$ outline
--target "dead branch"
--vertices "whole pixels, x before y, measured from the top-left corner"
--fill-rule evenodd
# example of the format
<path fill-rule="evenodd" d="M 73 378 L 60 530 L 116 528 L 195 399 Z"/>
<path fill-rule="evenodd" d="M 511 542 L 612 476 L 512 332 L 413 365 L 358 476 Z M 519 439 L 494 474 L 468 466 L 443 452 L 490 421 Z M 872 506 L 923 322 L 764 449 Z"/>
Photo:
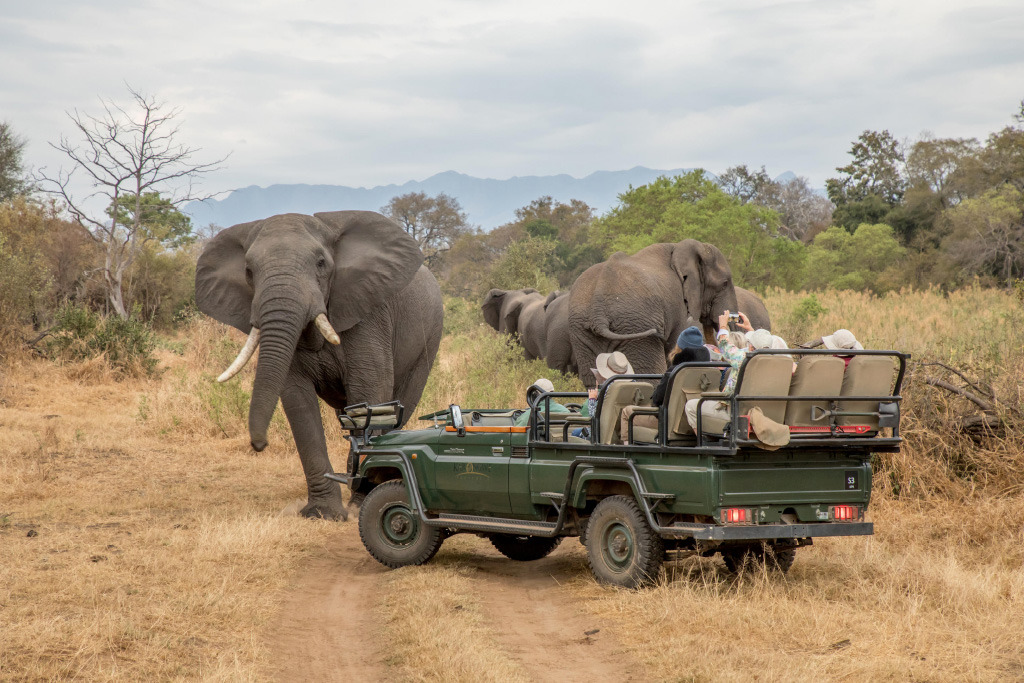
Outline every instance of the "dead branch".
<path fill-rule="evenodd" d="M 818 339 L 806 342 L 799 345 L 799 348 L 807 349 L 811 349 L 816 348 L 824 344 L 823 340 L 820 336 Z"/>
<path fill-rule="evenodd" d="M 926 378 L 926 383 L 933 386 L 944 389 L 954 394 L 961 396 L 974 403 L 984 411 L 992 413 L 997 412 L 994 403 L 984 399 L 971 392 L 944 381 L 932 378 Z"/>
<path fill-rule="evenodd" d="M 923 367 L 932 366 L 937 366 L 945 369 L 955 374 L 961 379 L 970 387 L 981 393 L 993 398 L 994 398 L 994 393 L 991 388 L 987 390 L 983 388 L 966 376 L 962 371 L 940 362 L 935 361 L 933 362 L 925 362 L 919 364 Z"/>

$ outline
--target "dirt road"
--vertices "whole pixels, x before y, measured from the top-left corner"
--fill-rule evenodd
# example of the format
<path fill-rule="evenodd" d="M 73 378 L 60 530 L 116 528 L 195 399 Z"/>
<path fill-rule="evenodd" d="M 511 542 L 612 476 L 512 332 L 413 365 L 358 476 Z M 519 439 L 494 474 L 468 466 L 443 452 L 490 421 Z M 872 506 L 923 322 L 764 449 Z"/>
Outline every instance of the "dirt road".
<path fill-rule="evenodd" d="M 483 612 L 499 648 L 519 664 L 532 680 L 565 683 L 617 680 L 622 681 L 644 680 L 636 663 L 623 650 L 608 625 L 579 611 L 566 584 L 586 574 L 585 559 L 576 540 L 568 538 L 552 556 L 532 563 L 515 563 L 498 554 L 484 541 L 472 544 L 472 552 L 460 552 L 446 559 L 444 547 L 436 561 L 452 562 L 477 571 L 471 576 Z M 386 570 L 367 555 L 360 542 L 354 521 L 342 525 L 327 551 L 301 570 L 268 634 L 267 643 L 278 680 L 373 681 L 394 680 L 383 661 L 387 657 L 374 637 L 373 611 Z"/>

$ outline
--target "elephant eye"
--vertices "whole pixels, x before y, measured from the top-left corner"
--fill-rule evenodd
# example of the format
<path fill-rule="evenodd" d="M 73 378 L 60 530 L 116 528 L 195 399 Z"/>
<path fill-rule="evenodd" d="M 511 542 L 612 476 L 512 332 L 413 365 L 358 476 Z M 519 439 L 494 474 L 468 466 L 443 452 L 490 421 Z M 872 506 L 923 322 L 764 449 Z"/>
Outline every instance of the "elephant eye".
<path fill-rule="evenodd" d="M 326 262 L 324 258 L 320 257 L 317 262 L 317 267 L 321 269 L 322 269 L 326 266 Z"/>
<path fill-rule="evenodd" d="M 251 283 L 253 278 L 253 274 L 251 269 L 247 266 L 245 269 L 245 276 L 247 280 Z"/>

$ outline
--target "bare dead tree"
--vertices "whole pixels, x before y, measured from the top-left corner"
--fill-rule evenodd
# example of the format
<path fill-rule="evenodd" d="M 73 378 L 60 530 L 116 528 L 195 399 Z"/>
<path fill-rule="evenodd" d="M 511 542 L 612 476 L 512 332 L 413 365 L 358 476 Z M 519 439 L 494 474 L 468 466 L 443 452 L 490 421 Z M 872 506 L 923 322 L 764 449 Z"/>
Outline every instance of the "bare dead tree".
<path fill-rule="evenodd" d="M 196 163 L 192 157 L 201 150 L 180 143 L 177 119 L 182 111 L 177 108 L 167 109 L 165 104 L 128 86 L 132 102 L 129 109 L 110 101 L 101 101 L 105 112 L 98 117 L 76 111 L 67 113 L 82 139 L 77 143 L 62 135 L 59 143 L 50 145 L 70 159 L 73 168 L 50 175 L 42 168 L 35 177 L 43 190 L 58 197 L 66 204 L 68 212 L 90 237 L 104 247 L 103 277 L 110 305 L 118 315 L 127 318 L 122 285 L 125 271 L 130 267 L 145 243 L 154 237 L 143 229 L 143 194 L 156 192 L 164 196 L 175 208 L 189 201 L 209 198 L 214 195 L 198 195 L 193 186 L 204 174 L 217 170 L 226 157 L 209 163 Z M 94 191 L 84 198 L 75 198 L 70 190 L 72 178 L 79 172 L 85 175 Z M 102 217 L 91 215 L 84 205 L 94 196 L 106 199 L 106 215 Z M 128 220 L 123 220 L 123 212 L 118 210 L 126 203 L 135 208 Z"/>

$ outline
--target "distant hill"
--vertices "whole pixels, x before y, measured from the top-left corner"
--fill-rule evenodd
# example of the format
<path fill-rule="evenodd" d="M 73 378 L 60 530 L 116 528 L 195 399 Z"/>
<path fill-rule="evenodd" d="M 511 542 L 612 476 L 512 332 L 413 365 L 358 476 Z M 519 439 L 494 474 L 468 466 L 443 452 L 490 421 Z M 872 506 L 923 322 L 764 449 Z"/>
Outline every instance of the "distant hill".
<path fill-rule="evenodd" d="M 620 171 L 600 171 L 579 179 L 567 175 L 514 177 L 504 180 L 478 178 L 452 171 L 436 174 L 422 181 L 410 181 L 403 184 L 363 188 L 329 185 L 274 185 L 265 188 L 253 186 L 235 190 L 222 199 L 190 203 L 184 208 L 197 227 L 213 223 L 223 227 L 287 212 L 308 213 L 347 209 L 378 210 L 395 196 L 411 192 L 423 192 L 433 195 L 443 192 L 457 198 L 472 223 L 489 230 L 514 219 L 514 210 L 541 196 L 550 195 L 557 201 L 582 200 L 602 214 L 616 204 L 618 195 L 629 187 L 647 184 L 660 176 L 684 173 L 693 169 L 656 170 L 643 167 Z"/>

